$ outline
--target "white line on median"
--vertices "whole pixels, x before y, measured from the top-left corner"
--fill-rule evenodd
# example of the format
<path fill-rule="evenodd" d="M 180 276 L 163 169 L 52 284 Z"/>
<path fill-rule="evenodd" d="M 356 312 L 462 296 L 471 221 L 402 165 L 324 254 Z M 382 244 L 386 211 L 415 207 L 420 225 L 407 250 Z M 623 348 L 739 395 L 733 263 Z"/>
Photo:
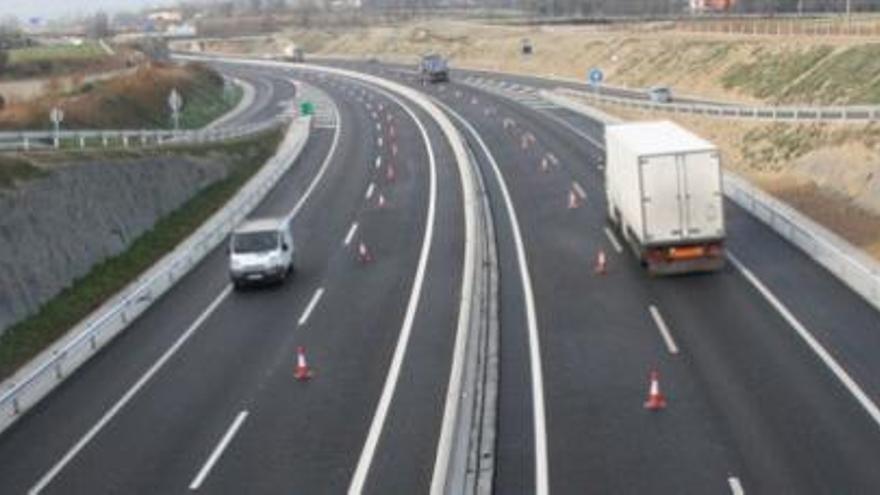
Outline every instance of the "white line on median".
<path fill-rule="evenodd" d="M 833 373 L 867 412 L 877 425 L 880 426 L 880 410 L 876 405 L 848 373 L 796 318 L 783 303 L 779 301 L 776 297 L 732 252 L 728 251 L 726 256 L 734 265 L 777 311 Z"/>
<path fill-rule="evenodd" d="M 586 192 L 582 186 L 576 181 L 572 181 L 572 186 L 575 191 L 581 199 L 586 199 Z"/>
<path fill-rule="evenodd" d="M 215 310 L 229 295 L 232 291 L 232 285 L 227 285 L 224 289 L 193 323 L 177 340 L 120 399 L 101 418 L 64 456 L 61 460 L 57 463 L 29 490 L 29 494 L 36 494 L 43 490 L 57 475 L 119 412 L 146 384 L 183 345 Z"/>
<path fill-rule="evenodd" d="M 370 183 L 365 194 L 365 199 L 369 200 L 372 196 L 374 193 L 375 188 L 375 184 L 374 183 Z"/>
<path fill-rule="evenodd" d="M 729 477 L 728 480 L 732 495 L 745 495 L 745 492 L 740 481 L 737 477 Z"/>
<path fill-rule="evenodd" d="M 377 132 L 381 132 L 382 129 L 381 124 L 382 123 L 376 122 L 376 128 Z"/>
<path fill-rule="evenodd" d="M 610 228 L 606 226 L 604 229 L 606 236 L 609 240 L 617 253 L 622 253 L 622 246 Z"/>
<path fill-rule="evenodd" d="M 222 454 L 249 414 L 247 411 L 241 411 L 214 450 L 202 468 L 189 486 L 190 491 L 198 490 L 205 479 Z"/>
<path fill-rule="evenodd" d="M 383 145 L 383 139 L 382 137 L 378 137 L 377 140 L 377 146 L 381 148 Z"/>
<path fill-rule="evenodd" d="M 311 314 L 322 297 L 324 292 L 324 288 L 319 288 L 313 295 L 310 301 L 305 310 L 301 316 L 298 321 L 298 326 L 302 326 L 306 324 Z"/>
<path fill-rule="evenodd" d="M 549 491 L 549 475 L 543 373 L 540 349 L 540 342 L 535 303 L 528 262 L 516 212 L 506 182 L 499 166 L 482 138 L 473 126 L 444 104 L 438 103 L 466 127 L 475 138 L 492 166 L 493 171 L 502 193 L 512 230 L 521 282 L 523 289 L 523 302 L 525 309 L 528 331 L 529 353 L 529 366 L 531 373 L 535 460 L 535 485 L 533 493 L 537 495 L 547 495 Z M 437 484 L 443 483 L 435 477 L 432 481 L 432 489 Z"/>
<path fill-rule="evenodd" d="M 344 246 L 348 246 L 353 238 L 358 229 L 358 222 L 353 222 L 344 240 Z"/>
<path fill-rule="evenodd" d="M 381 164 L 381 156 L 377 156 L 375 162 L 375 168 L 378 169 L 380 168 Z"/>
<path fill-rule="evenodd" d="M 668 327 L 659 311 L 655 305 L 650 305 L 649 310 L 655 324 L 660 332 L 663 339 L 670 354 L 678 354 L 679 350 L 670 332 Z"/>

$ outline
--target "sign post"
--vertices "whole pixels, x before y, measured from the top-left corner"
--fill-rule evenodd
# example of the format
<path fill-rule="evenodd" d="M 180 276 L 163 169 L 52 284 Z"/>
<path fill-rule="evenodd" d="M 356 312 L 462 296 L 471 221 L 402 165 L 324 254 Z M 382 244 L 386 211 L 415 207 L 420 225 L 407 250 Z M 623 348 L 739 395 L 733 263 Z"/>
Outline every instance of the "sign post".
<path fill-rule="evenodd" d="M 54 147 L 57 149 L 60 145 L 60 125 L 64 118 L 64 114 L 63 110 L 58 107 L 53 107 L 50 112 L 50 118 L 53 124 L 54 130 Z"/>
<path fill-rule="evenodd" d="M 172 116 L 174 125 L 174 130 L 177 131 L 179 130 L 179 112 L 181 108 L 183 103 L 182 98 L 176 88 L 173 88 L 168 98 L 168 105 L 172 112 Z"/>

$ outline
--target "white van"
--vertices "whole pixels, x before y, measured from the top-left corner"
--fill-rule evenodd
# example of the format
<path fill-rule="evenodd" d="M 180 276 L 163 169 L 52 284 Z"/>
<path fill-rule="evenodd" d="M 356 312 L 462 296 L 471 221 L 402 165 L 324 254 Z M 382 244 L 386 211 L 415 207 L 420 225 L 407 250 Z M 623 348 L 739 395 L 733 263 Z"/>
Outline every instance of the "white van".
<path fill-rule="evenodd" d="M 245 221 L 231 234 L 229 247 L 230 263 L 230 277 L 236 289 L 250 283 L 281 282 L 293 271 L 294 247 L 292 235 L 287 221 L 282 218 L 266 218 Z"/>

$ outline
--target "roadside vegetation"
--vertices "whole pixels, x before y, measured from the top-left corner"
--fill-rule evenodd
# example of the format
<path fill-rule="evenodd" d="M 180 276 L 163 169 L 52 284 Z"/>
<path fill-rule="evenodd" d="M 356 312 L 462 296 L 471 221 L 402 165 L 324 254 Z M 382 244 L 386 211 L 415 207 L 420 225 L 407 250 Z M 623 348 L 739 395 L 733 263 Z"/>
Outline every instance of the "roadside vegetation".
<path fill-rule="evenodd" d="M 141 158 L 155 154 L 172 154 L 188 156 L 215 156 L 229 165 L 227 177 L 205 188 L 175 211 L 159 221 L 153 228 L 134 241 L 126 251 L 97 265 L 87 274 L 47 303 L 34 315 L 9 328 L 0 337 L 0 379 L 10 376 L 16 369 L 39 353 L 114 294 L 123 288 L 176 246 L 229 200 L 262 166 L 274 153 L 281 138 L 281 132 L 273 132 L 252 138 L 220 145 L 180 147 L 139 151 L 114 152 L 113 157 L 128 156 Z M 85 160 L 95 157 L 95 151 L 81 156 L 75 154 L 66 156 L 71 161 Z"/>
<path fill-rule="evenodd" d="M 13 66 L 42 61 L 95 59 L 109 56 L 97 41 L 86 41 L 78 45 L 70 44 L 46 45 L 36 45 L 9 50 L 10 59 L 9 64 Z"/>
<path fill-rule="evenodd" d="M 15 184 L 43 176 L 45 173 L 42 169 L 36 166 L 27 159 L 17 156 L 10 156 L 4 154 L 0 156 L 0 190 L 12 188 Z"/>
<path fill-rule="evenodd" d="M 178 64 L 151 63 L 137 68 L 134 72 L 103 81 L 81 83 L 74 91 L 66 92 L 56 91 L 32 101 L 8 103 L 0 112 L 0 130 L 33 129 L 48 129 L 52 127 L 48 117 L 51 108 L 57 106 L 63 109 L 65 114 L 62 128 L 69 129 L 149 129 L 174 127 L 167 99 L 173 88 L 182 95 L 181 127 L 186 128 L 198 128 L 204 126 L 233 108 L 241 98 L 241 91 L 233 85 L 227 84 L 217 72 L 202 64 Z"/>

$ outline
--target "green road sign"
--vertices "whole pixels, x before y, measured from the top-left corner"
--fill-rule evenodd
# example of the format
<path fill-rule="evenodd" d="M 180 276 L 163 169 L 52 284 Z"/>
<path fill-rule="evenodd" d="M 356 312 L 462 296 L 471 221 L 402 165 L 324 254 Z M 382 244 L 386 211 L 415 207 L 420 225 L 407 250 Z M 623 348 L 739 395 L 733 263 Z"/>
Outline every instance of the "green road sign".
<path fill-rule="evenodd" d="M 315 108 L 313 102 L 305 101 L 300 104 L 300 114 L 304 116 L 314 115 Z"/>

